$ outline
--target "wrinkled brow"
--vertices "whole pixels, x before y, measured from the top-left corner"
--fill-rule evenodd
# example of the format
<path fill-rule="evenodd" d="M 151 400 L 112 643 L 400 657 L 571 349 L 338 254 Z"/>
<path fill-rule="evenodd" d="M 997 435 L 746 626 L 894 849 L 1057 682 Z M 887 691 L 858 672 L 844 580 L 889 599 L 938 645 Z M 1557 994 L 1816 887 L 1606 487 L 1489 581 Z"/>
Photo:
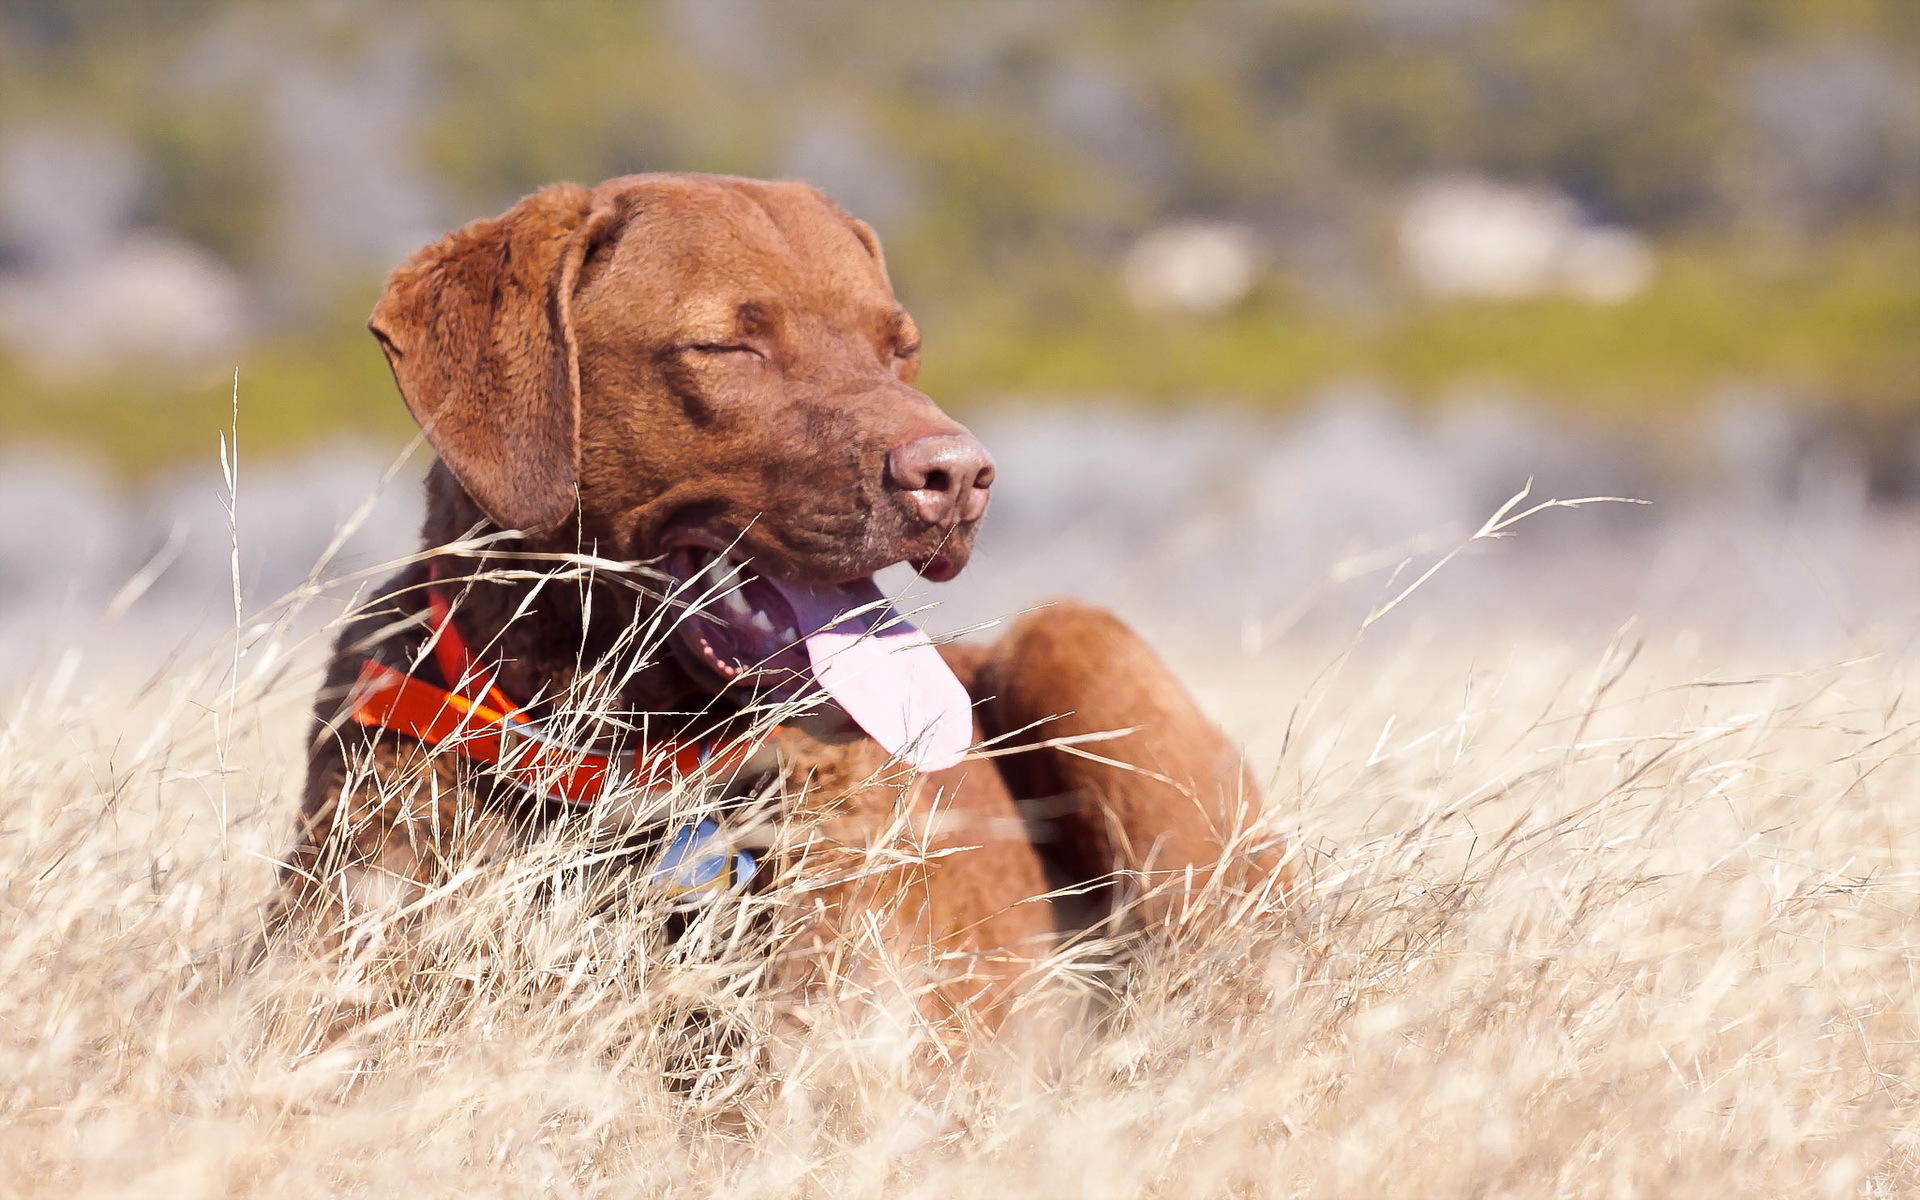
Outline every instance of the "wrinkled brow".
<path fill-rule="evenodd" d="M 771 332 L 775 323 L 773 306 L 763 301 L 750 300 L 738 304 L 734 315 L 737 328 L 742 336 L 763 336 Z"/>
<path fill-rule="evenodd" d="M 777 306 L 767 301 L 755 300 L 733 303 L 715 297 L 704 301 L 688 304 L 682 311 L 681 327 L 690 335 L 716 341 L 734 338 L 747 338 L 767 336 L 773 332 L 777 323 Z"/>

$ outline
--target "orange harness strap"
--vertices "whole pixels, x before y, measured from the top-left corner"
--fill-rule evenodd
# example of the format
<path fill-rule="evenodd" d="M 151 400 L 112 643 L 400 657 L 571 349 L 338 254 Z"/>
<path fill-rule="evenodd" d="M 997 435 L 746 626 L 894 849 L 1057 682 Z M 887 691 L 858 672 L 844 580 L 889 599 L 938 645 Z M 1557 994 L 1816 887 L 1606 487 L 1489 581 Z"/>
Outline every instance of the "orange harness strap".
<path fill-rule="evenodd" d="M 659 789 L 704 767 L 720 778 L 737 771 L 757 749 L 752 739 L 740 739 L 715 754 L 707 742 L 670 741 L 611 756 L 565 744 L 552 738 L 494 685 L 492 673 L 471 654 L 451 618 L 451 610 L 435 585 L 428 588 L 436 662 L 452 690 L 429 684 L 402 671 L 370 660 L 361 665 L 349 716 L 361 726 L 385 729 L 451 750 L 472 761 L 487 764 L 512 783 L 536 795 L 577 804 L 591 804 L 616 786 L 630 783 Z"/>

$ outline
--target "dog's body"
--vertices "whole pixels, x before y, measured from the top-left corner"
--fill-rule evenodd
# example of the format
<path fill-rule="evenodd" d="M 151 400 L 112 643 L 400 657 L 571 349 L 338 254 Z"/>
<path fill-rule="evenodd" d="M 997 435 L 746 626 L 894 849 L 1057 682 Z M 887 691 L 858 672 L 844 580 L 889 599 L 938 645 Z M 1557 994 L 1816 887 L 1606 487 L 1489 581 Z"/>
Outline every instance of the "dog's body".
<path fill-rule="evenodd" d="M 494 533 L 485 559 L 446 550 L 402 572 L 340 641 L 324 690 L 302 826 L 285 878 L 289 906 L 339 914 L 416 894 L 448 871 L 456 854 L 486 853 L 565 808 L 530 796 L 478 765 L 391 731 L 342 720 L 365 660 L 431 676 L 429 594 L 449 596 L 458 636 L 481 652 L 504 695 L 532 705 L 595 689 L 652 736 L 703 739 L 739 733 L 741 699 L 808 672 L 782 619 L 817 601 L 856 613 L 874 571 L 904 560 L 938 582 L 964 567 L 992 480 L 986 450 L 914 387 L 918 333 L 893 296 L 874 234 L 806 186 L 702 176 L 629 176 L 592 189 L 555 185 L 422 251 L 393 277 L 372 321 L 407 403 L 440 456 L 428 482 L 427 548 Z M 1048 898 L 1053 887 L 1125 879 L 1143 900 L 1132 911 L 1148 926 L 1166 919 L 1198 877 L 1221 866 L 1232 830 L 1257 800 L 1240 758 L 1147 648 L 1108 614 L 1065 602 L 1026 616 L 993 646 L 945 645 L 939 652 L 972 699 L 974 735 L 1032 749 L 912 773 L 833 706 L 772 738 L 787 807 L 814 830 L 807 854 L 870 854 L 885 838 L 916 840 L 900 869 L 854 872 L 826 894 L 818 940 L 876 913 L 904 956 L 966 958 L 943 1002 L 997 1008 L 1064 926 L 1087 925 Z M 723 567 L 738 586 L 737 616 L 685 619 L 662 647 L 636 647 L 633 631 L 658 616 L 658 597 L 609 571 L 555 575 L 558 556 L 658 563 L 670 583 L 696 584 Z M 1087 747 L 1060 743 L 1115 729 L 1136 732 Z M 1260 878 L 1275 870 L 1265 856 L 1233 865 Z M 870 701 L 849 687 L 846 712 Z"/>

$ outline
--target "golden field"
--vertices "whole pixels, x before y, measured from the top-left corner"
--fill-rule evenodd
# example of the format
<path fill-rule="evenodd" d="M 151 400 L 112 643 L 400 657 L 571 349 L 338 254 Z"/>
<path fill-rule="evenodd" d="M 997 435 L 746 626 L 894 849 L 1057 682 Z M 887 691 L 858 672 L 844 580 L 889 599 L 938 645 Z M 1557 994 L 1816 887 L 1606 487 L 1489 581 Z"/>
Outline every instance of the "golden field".
<path fill-rule="evenodd" d="M 575 870 L 593 842 L 575 831 L 465 877 L 439 902 L 364 937 L 347 963 L 275 961 L 238 971 L 290 833 L 317 649 L 268 622 L 225 649 L 133 680 L 71 658 L 13 694 L 0 733 L 0 896 L 0 1192 L 21 1196 L 1563 1196 L 1892 1195 L 1916 1190 L 1920 999 L 1911 944 L 1920 844 L 1911 661 L 1893 652 L 1780 671 L 1750 651 L 1717 663 L 1694 643 L 1398 635 L 1377 644 L 1287 643 L 1259 656 L 1185 655 L 1180 666 L 1249 749 L 1269 790 L 1261 835 L 1288 838 L 1308 883 L 1290 905 L 1216 897 L 1230 916 L 1127 947 L 1064 954 L 1006 1035 L 961 1045 L 935 1036 L 897 995 L 850 988 L 796 1022 L 754 988 L 763 940 L 723 902 L 669 949 L 660 904 L 630 877 Z"/>

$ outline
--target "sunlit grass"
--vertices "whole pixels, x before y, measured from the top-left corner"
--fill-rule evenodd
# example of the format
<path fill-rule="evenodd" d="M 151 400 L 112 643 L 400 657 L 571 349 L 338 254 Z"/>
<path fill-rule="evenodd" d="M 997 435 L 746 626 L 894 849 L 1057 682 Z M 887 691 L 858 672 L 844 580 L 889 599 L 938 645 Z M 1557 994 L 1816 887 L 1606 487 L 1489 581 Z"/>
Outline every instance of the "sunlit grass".
<path fill-rule="evenodd" d="M 1226 919 L 1163 932 L 1123 951 L 1117 976 L 1067 956 L 1002 1038 L 954 1041 L 896 995 L 849 983 L 796 1019 L 790 997 L 761 986 L 778 921 L 743 936 L 723 903 L 693 940 L 668 944 L 663 905 L 630 875 L 583 869 L 599 847 L 584 824 L 465 873 L 453 890 L 401 917 L 371 919 L 339 960 L 285 949 L 254 972 L 238 970 L 291 834 L 319 643 L 269 619 L 228 652 L 131 682 L 106 667 L 56 672 L 18 686 L 0 733 L 0 1151 L 9 1195 L 659 1194 L 721 1196 L 1881 1195 L 1916 1186 L 1912 1125 L 1920 1114 L 1920 989 L 1912 969 L 1920 832 L 1911 664 L 1871 657 L 1813 670 L 1739 672 L 1638 647 L 1524 639 L 1451 646 L 1286 644 L 1193 677 L 1212 709 L 1251 749 L 1269 794 L 1265 833 L 1289 838 L 1306 882 L 1292 902 L 1221 903 Z"/>

